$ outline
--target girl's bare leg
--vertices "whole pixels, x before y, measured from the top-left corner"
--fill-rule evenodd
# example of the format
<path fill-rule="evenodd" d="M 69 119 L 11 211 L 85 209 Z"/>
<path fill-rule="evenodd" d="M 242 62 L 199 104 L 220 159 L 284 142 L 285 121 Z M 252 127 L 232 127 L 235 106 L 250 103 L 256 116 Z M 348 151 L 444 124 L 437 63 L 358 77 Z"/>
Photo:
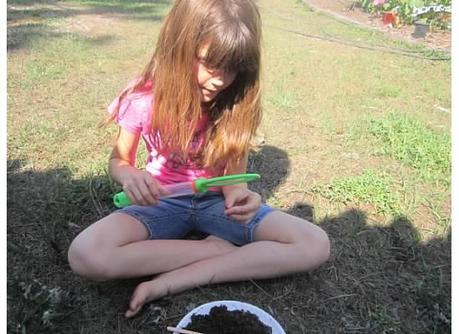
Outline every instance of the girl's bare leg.
<path fill-rule="evenodd" d="M 165 295 L 177 293 L 188 289 L 207 284 L 234 281 L 269 278 L 302 271 L 306 271 L 317 267 L 328 259 L 330 251 L 329 239 L 325 232 L 317 226 L 302 219 L 277 211 L 269 214 L 261 221 L 255 232 L 255 242 L 232 250 L 228 252 L 195 262 L 180 268 L 163 274 L 150 281 L 141 283 L 134 292 L 126 316 L 130 317 L 136 314 L 146 302 L 159 298 Z"/>
<path fill-rule="evenodd" d="M 69 249 L 68 255 L 69 263 L 73 271 L 88 278 L 101 281 L 111 279 L 137 277 L 170 271 L 196 261 L 228 252 L 237 247 L 230 243 L 213 236 L 203 240 L 146 240 L 149 234 L 143 224 L 127 214 L 115 213 L 104 218 L 90 226 L 76 237 Z"/>

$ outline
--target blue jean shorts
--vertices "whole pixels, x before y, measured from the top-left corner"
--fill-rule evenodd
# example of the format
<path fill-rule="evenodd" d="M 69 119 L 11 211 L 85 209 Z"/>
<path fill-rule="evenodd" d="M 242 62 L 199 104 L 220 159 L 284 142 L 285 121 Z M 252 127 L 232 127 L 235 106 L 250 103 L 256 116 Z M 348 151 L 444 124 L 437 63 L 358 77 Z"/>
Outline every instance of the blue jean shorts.
<path fill-rule="evenodd" d="M 139 220 L 148 230 L 150 239 L 181 239 L 190 232 L 194 231 L 212 235 L 219 237 L 240 246 L 248 243 L 253 242 L 254 229 L 268 213 L 275 210 L 266 204 L 262 204 L 256 215 L 248 222 L 242 222 L 231 219 L 225 215 L 224 211 L 225 207 L 224 197 L 221 193 L 215 192 L 209 192 L 205 194 L 189 195 L 172 198 L 161 198 L 159 205 L 147 206 L 133 205 L 114 211 L 117 213 L 125 213 Z"/>

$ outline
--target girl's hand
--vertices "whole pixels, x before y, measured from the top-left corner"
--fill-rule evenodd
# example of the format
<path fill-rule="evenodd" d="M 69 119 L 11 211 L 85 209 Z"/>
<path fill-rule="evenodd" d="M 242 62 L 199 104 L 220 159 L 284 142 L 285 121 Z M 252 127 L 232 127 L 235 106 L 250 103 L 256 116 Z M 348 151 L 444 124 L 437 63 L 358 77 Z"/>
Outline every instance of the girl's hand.
<path fill-rule="evenodd" d="M 261 204 L 261 196 L 258 194 L 250 190 L 244 186 L 235 186 L 231 187 L 225 187 L 223 192 L 225 199 L 225 214 L 232 219 L 240 221 L 247 222 L 251 220 L 255 216 L 259 209 Z"/>
<path fill-rule="evenodd" d="M 128 177 L 123 181 L 123 190 L 126 194 L 131 200 L 133 204 L 144 205 L 155 205 L 159 203 L 160 196 L 165 195 L 169 195 L 168 191 L 160 186 L 152 175 L 146 171 L 136 170 L 132 170 Z"/>

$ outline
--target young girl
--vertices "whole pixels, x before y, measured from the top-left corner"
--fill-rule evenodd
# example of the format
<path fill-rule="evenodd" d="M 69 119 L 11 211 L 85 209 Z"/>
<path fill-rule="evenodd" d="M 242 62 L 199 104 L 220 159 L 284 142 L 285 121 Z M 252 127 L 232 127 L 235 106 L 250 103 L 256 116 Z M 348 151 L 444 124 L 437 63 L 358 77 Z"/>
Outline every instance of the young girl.
<path fill-rule="evenodd" d="M 261 120 L 260 93 L 260 51 L 261 29 L 260 15 L 253 0 L 175 0 L 161 30 L 154 55 L 141 76 L 133 81 L 109 107 L 110 117 L 120 125 L 120 131 L 109 161 L 110 175 L 119 183 L 135 205 L 116 211 L 85 229 L 71 244 L 68 255 L 70 266 L 76 273 L 95 280 L 103 280 L 159 274 L 153 280 L 137 285 L 125 316 L 131 317 L 139 312 L 144 304 L 155 299 L 206 284 L 273 277 L 313 269 L 326 261 L 329 256 L 329 239 L 323 230 L 309 222 L 274 209 L 262 203 L 259 195 L 249 190 L 246 184 L 220 187 L 205 194 L 166 198 L 167 192 L 161 185 L 193 180 L 199 177 L 212 177 L 246 172 L 249 144 Z M 149 152 L 145 171 L 135 168 L 137 148 L 141 135 Z M 192 230 L 203 232 L 211 236 L 203 240 L 179 240 Z"/>

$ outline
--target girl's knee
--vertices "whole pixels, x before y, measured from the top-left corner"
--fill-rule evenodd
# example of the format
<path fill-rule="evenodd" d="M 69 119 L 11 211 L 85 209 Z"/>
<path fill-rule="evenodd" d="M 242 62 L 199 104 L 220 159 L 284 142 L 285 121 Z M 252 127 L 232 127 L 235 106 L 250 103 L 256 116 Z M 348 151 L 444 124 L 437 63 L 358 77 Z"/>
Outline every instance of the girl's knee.
<path fill-rule="evenodd" d="M 96 249 L 87 243 L 77 237 L 70 246 L 68 252 L 68 262 L 72 270 L 79 275 L 92 280 L 99 281 L 104 281 L 110 279 L 109 272 L 107 266 L 107 260 L 101 251 Z"/>
<path fill-rule="evenodd" d="M 317 265 L 320 265 L 324 263 L 329 260 L 330 254 L 330 248 L 331 248 L 330 244 L 330 240 L 327 234 L 323 229 L 319 228 L 319 230 L 315 239 L 317 261 Z"/>
<path fill-rule="evenodd" d="M 327 234 L 323 229 L 316 225 L 314 225 L 314 228 L 306 233 L 301 237 L 297 240 L 296 245 L 304 257 L 306 265 L 306 269 L 312 269 L 318 267 L 324 263 L 329 259 L 330 255 L 330 240 Z"/>

